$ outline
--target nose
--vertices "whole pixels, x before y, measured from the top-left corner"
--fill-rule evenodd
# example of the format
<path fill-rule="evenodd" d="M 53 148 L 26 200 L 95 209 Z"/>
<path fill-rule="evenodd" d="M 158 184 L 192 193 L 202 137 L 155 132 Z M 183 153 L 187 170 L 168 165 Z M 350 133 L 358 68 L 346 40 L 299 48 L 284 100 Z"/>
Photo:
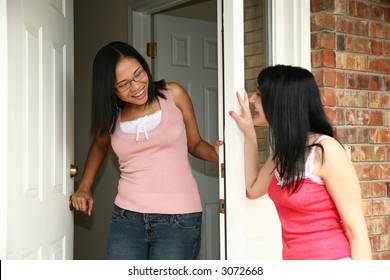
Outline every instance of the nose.
<path fill-rule="evenodd" d="M 142 81 L 137 81 L 134 80 L 130 81 L 130 86 L 129 88 L 131 91 L 139 89 L 140 85 L 140 82 Z"/>
<path fill-rule="evenodd" d="M 255 103 L 255 102 L 257 95 L 255 92 L 249 99 L 249 103 Z"/>

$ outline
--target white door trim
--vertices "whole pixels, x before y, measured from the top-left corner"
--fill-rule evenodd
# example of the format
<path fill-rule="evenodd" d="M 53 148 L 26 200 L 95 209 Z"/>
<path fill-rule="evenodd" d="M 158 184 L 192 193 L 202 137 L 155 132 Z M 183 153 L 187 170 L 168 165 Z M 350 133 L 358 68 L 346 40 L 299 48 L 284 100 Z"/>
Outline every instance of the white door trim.
<path fill-rule="evenodd" d="M 7 0 L 0 0 L 0 62 L 1 60 L 0 66 L 0 129 L 3 135 L 0 139 L 0 176 L 1 180 L 0 193 L 0 246 L 0 259 L 5 261 L 7 253 L 7 225 L 8 195 L 8 185 L 9 187 L 8 178 L 8 56 L 7 13 Z"/>
<path fill-rule="evenodd" d="M 271 64 L 287 64 L 304 67 L 309 70 L 311 69 L 311 63 L 310 30 L 310 0 L 271 0 L 271 44 L 270 48 L 271 52 Z"/>

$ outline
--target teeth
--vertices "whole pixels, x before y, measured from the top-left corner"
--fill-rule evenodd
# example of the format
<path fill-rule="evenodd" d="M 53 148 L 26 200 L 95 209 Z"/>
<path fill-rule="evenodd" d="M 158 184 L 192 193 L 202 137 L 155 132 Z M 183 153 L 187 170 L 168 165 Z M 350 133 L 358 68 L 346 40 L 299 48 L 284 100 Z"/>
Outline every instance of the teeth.
<path fill-rule="evenodd" d="M 143 93 L 143 92 L 142 90 L 139 94 L 135 95 L 134 96 L 134 97 L 138 97 L 142 95 Z"/>

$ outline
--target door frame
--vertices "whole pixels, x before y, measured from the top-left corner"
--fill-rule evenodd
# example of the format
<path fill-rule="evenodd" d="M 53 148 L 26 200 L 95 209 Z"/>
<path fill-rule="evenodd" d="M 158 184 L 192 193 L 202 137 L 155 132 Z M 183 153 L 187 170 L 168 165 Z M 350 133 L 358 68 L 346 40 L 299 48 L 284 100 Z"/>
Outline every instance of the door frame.
<path fill-rule="evenodd" d="M 8 191 L 9 184 L 8 177 L 8 93 L 8 50 L 7 15 L 7 0 L 0 0 L 0 61 L 3 61 L 0 65 L 0 92 L 3 94 L 0 94 L 0 129 L 3 133 L 3 135 L 0 139 L 0 176 L 1 180 L 0 193 L 0 226 L 0 249 L 0 259 L 5 261 L 7 253 L 7 238 L 6 240 L 7 232 Z"/>
<path fill-rule="evenodd" d="M 221 233 L 221 248 L 221 259 L 245 259 L 246 237 L 244 228 L 246 227 L 245 212 L 246 197 L 244 187 L 237 187 L 244 181 L 243 172 L 244 161 L 242 154 L 236 152 L 237 149 L 226 149 L 226 146 L 237 147 L 243 146 L 243 134 L 228 116 L 228 110 L 233 109 L 237 110 L 239 107 L 234 94 L 225 95 L 225 93 L 243 92 L 244 86 L 244 78 L 243 71 L 238 69 L 244 69 L 243 54 L 242 1 L 232 0 L 218 0 L 218 7 L 223 4 L 224 13 L 229 13 L 229 17 L 224 14 L 224 19 L 234 19 L 228 22 L 232 28 L 224 28 L 224 39 L 229 38 L 229 42 L 224 42 L 223 55 L 234 62 L 228 67 L 237 66 L 243 67 L 230 69 L 231 73 L 229 77 L 234 80 L 227 82 L 222 81 L 221 93 L 226 104 L 219 104 L 219 110 L 225 107 L 225 112 L 220 111 L 221 119 L 226 122 L 220 126 L 224 131 L 219 136 L 225 136 L 224 157 L 236 164 L 230 166 L 225 164 L 225 179 L 220 179 L 228 193 L 219 194 L 223 198 L 228 195 L 227 199 L 235 200 L 230 209 L 227 201 L 225 208 L 226 213 L 221 220 L 221 225 L 231 231 L 228 235 Z M 310 54 L 310 0 L 267 0 L 269 18 L 268 23 L 270 31 L 268 35 L 269 65 L 286 64 L 304 67 L 309 70 L 311 69 Z M 150 8 L 148 1 L 132 0 L 128 7 L 128 41 L 151 63 L 150 59 L 146 54 L 146 44 L 151 41 L 152 36 L 151 27 L 151 14 L 167 8 L 167 1 L 161 1 L 161 6 L 157 4 Z M 172 1 L 171 7 L 187 2 L 189 0 Z M 242 54 L 237 61 L 237 49 Z M 228 72 L 225 65 L 225 73 Z M 220 162 L 224 162 L 223 158 Z M 230 224 L 230 228 L 226 222 Z"/>

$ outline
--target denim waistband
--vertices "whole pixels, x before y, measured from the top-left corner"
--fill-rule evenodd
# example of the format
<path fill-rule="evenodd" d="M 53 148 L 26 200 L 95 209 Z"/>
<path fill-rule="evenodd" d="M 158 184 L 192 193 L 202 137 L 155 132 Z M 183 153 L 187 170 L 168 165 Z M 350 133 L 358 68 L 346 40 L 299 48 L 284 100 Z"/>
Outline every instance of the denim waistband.
<path fill-rule="evenodd" d="M 124 209 L 114 204 L 114 211 L 118 212 L 121 216 L 125 218 L 129 218 L 139 220 L 157 220 L 174 221 L 176 218 L 181 217 L 201 216 L 202 212 L 189 213 L 179 214 L 172 214 L 150 213 L 143 213 L 137 212 L 130 210 Z"/>

